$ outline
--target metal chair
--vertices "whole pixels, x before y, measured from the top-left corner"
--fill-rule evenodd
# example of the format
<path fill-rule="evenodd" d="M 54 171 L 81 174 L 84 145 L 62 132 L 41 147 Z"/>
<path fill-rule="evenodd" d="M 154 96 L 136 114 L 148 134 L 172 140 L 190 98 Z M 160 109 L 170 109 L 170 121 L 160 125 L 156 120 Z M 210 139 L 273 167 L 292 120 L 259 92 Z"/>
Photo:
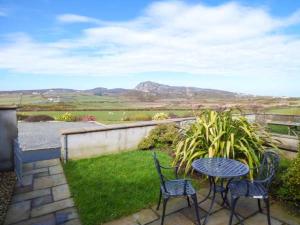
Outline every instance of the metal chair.
<path fill-rule="evenodd" d="M 259 211 L 262 212 L 260 200 L 263 199 L 265 203 L 267 211 L 267 216 L 268 224 L 271 225 L 270 216 L 269 197 L 268 192 L 270 183 L 275 175 L 276 170 L 279 164 L 279 156 L 275 152 L 271 151 L 266 151 L 263 156 L 260 166 L 257 168 L 251 168 L 253 169 L 257 169 L 258 173 L 255 179 L 252 181 L 246 179 L 236 180 L 231 181 L 228 186 L 231 194 L 231 213 L 229 223 L 231 225 L 233 216 L 236 213 L 234 212 L 238 199 L 241 197 L 247 197 L 257 199 Z M 238 218 L 241 224 L 242 223 L 239 217 Z"/>
<path fill-rule="evenodd" d="M 196 215 L 196 217 L 198 225 L 201 225 L 200 221 L 200 217 L 199 215 L 197 197 L 196 192 L 192 185 L 190 180 L 184 179 L 179 179 L 178 176 L 178 167 L 167 167 L 161 166 L 159 161 L 155 152 L 154 152 L 153 156 L 156 168 L 159 175 L 160 181 L 160 190 L 159 199 L 157 207 L 157 211 L 159 209 L 162 197 L 163 199 L 163 210 L 162 214 L 161 225 L 163 225 L 164 221 L 166 207 L 168 200 L 172 197 L 186 197 L 187 199 L 188 204 L 189 208 L 191 206 L 190 204 L 189 197 L 191 197 L 194 203 Z M 162 169 L 174 169 L 176 179 L 171 180 L 166 177 L 162 174 Z"/>

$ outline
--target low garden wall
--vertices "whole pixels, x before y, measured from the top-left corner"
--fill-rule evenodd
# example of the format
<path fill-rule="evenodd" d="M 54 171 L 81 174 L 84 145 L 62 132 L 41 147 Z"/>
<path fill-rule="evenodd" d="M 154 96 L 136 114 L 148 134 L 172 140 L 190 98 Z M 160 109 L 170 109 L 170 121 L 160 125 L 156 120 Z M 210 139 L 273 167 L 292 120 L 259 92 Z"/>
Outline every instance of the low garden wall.
<path fill-rule="evenodd" d="M 17 124 L 16 111 L 16 107 L 0 107 L 0 171 L 6 171 L 13 170 L 14 168 L 14 158 L 13 143 L 18 134 Z"/>
<path fill-rule="evenodd" d="M 141 140 L 146 137 L 153 128 L 160 124 L 169 123 L 173 122 L 177 123 L 181 126 L 185 124 L 195 120 L 194 118 L 182 118 L 178 119 L 173 119 L 162 121 L 155 121 L 134 123 L 132 124 L 120 125 L 108 126 L 104 128 L 99 128 L 68 130 L 62 132 L 62 139 L 61 137 L 62 148 L 61 152 L 62 158 L 65 161 L 69 159 L 74 159 L 87 158 L 107 154 L 114 153 L 122 151 L 127 151 L 131 149 L 136 149 Z"/>

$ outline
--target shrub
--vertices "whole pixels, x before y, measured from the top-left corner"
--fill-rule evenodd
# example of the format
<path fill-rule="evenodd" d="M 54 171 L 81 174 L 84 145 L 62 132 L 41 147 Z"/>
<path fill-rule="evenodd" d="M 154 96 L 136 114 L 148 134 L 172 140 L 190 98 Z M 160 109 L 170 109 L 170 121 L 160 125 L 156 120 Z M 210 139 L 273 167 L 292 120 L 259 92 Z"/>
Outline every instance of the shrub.
<path fill-rule="evenodd" d="M 24 121 L 29 122 L 36 122 L 49 121 L 53 121 L 54 119 L 54 118 L 48 115 L 31 115 L 33 116 L 29 116 L 25 119 L 24 120 Z"/>
<path fill-rule="evenodd" d="M 141 113 L 137 114 L 127 115 L 122 118 L 123 121 L 150 121 L 152 119 L 150 115 L 148 115 L 150 114 Z"/>
<path fill-rule="evenodd" d="M 176 114 L 172 112 L 171 112 L 168 114 L 169 118 L 178 118 L 181 117 Z"/>
<path fill-rule="evenodd" d="M 78 120 L 83 121 L 96 121 L 96 117 L 92 115 L 84 115 L 79 117 L 78 116 Z"/>
<path fill-rule="evenodd" d="M 299 209 L 300 209 L 300 153 L 299 151 L 297 158 L 293 160 L 292 161 L 288 167 L 284 172 L 285 173 L 281 173 L 281 184 L 277 193 L 279 198 L 289 201 L 293 202 L 295 206 Z"/>
<path fill-rule="evenodd" d="M 217 112 L 212 110 L 205 110 L 197 117 L 196 122 L 188 126 L 188 128 L 183 132 L 181 138 L 176 147 L 174 164 L 178 164 L 181 169 L 185 168 L 185 174 L 190 171 L 192 162 L 196 159 L 204 157 L 220 157 L 233 158 L 246 164 L 250 167 L 255 167 L 259 165 L 261 156 L 265 148 L 264 145 L 266 142 L 274 147 L 276 147 L 271 140 L 270 135 L 263 130 L 256 124 L 249 123 L 244 116 L 236 117 L 231 110 Z M 250 177 L 254 176 L 250 171 Z"/>
<path fill-rule="evenodd" d="M 152 119 L 155 120 L 164 120 L 169 118 L 168 114 L 167 114 L 163 112 L 159 112 L 161 113 L 156 113 L 153 117 Z"/>
<path fill-rule="evenodd" d="M 138 148 L 143 150 L 155 148 L 169 147 L 176 143 L 178 139 L 179 134 L 179 130 L 176 125 L 177 124 L 172 123 L 170 124 L 163 124 L 159 125 L 150 132 L 150 134 L 139 143 Z"/>
<path fill-rule="evenodd" d="M 30 116 L 23 113 L 17 113 L 17 120 L 20 121 L 24 120 Z"/>
<path fill-rule="evenodd" d="M 67 112 L 63 114 L 58 115 L 60 116 L 55 117 L 55 120 L 60 121 L 70 122 L 75 121 L 77 120 L 76 116 L 75 116 L 71 113 Z"/>

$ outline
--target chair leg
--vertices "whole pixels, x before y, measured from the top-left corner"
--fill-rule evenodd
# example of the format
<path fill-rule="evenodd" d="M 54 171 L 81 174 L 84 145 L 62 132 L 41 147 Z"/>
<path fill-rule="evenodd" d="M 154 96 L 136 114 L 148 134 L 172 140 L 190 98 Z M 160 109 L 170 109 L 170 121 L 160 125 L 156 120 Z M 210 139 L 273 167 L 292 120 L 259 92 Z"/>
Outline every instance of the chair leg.
<path fill-rule="evenodd" d="M 260 199 L 257 199 L 259 212 L 262 212 L 261 204 Z"/>
<path fill-rule="evenodd" d="M 158 204 L 156 210 L 159 210 L 160 205 L 161 201 L 162 193 L 160 189 L 159 199 Z"/>
<path fill-rule="evenodd" d="M 163 201 L 163 209 L 161 221 L 161 225 L 163 225 L 164 221 L 166 207 L 168 199 L 169 198 L 164 198 Z"/>
<path fill-rule="evenodd" d="M 269 198 L 266 198 L 264 199 L 267 211 L 267 215 L 268 225 L 271 225 L 270 212 Z"/>
<path fill-rule="evenodd" d="M 231 200 L 231 212 L 230 216 L 229 225 L 233 224 L 232 223 L 232 221 L 233 217 L 236 204 L 239 198 L 236 198 L 232 197 Z"/>
<path fill-rule="evenodd" d="M 199 225 L 201 225 L 200 220 L 199 212 L 197 198 L 196 194 L 195 194 L 191 196 L 193 200 L 195 208 L 197 223 Z"/>
<path fill-rule="evenodd" d="M 187 196 L 188 207 L 191 207 L 190 200 L 189 201 L 189 196 Z"/>

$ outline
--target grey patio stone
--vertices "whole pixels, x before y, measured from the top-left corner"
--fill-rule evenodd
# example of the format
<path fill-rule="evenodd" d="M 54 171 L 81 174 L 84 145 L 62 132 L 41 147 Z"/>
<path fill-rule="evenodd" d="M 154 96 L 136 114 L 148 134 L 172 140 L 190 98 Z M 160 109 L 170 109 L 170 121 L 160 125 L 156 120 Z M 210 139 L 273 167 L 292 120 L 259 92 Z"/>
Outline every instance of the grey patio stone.
<path fill-rule="evenodd" d="M 165 225 L 194 225 L 194 223 L 182 214 L 180 213 L 173 213 L 175 214 L 171 214 L 165 217 L 164 224 Z M 147 225 L 159 225 L 161 224 L 161 220 L 157 220 L 153 222 Z"/>
<path fill-rule="evenodd" d="M 104 223 L 104 225 L 139 225 L 132 216 L 127 216 L 129 217 L 124 217 L 120 219 L 111 221 L 112 222 Z"/>
<path fill-rule="evenodd" d="M 68 186 L 68 184 L 64 184 L 62 185 L 56 186 L 52 188 L 53 196 L 54 201 L 57 201 L 62 199 L 69 198 L 71 196 Z"/>
<path fill-rule="evenodd" d="M 19 182 L 17 183 L 17 187 L 30 186 L 33 184 L 33 175 L 25 175 L 24 177 L 23 175 L 21 182 Z"/>
<path fill-rule="evenodd" d="M 44 177 L 45 176 L 49 176 L 49 171 L 44 171 L 46 172 L 42 172 L 35 174 L 34 173 L 34 178 Z"/>
<path fill-rule="evenodd" d="M 25 172 L 30 171 L 34 169 L 34 163 L 27 163 L 22 165 L 24 166 L 22 168 L 24 173 Z"/>
<path fill-rule="evenodd" d="M 73 208 L 68 208 L 63 210 L 57 211 L 55 214 L 56 219 L 56 223 L 59 224 L 66 223 L 68 221 L 73 220 L 79 218 L 77 211 L 75 207 L 71 207 Z"/>
<path fill-rule="evenodd" d="M 223 209 L 219 211 L 210 215 L 208 219 L 207 225 L 221 225 L 228 224 L 230 217 L 230 211 L 226 209 Z M 233 217 L 233 224 L 236 224 L 238 221 L 236 217 Z"/>
<path fill-rule="evenodd" d="M 48 203 L 54 202 L 53 201 L 52 195 L 47 195 L 45 196 L 39 197 L 32 200 L 32 207 L 36 207 L 47 204 Z"/>
<path fill-rule="evenodd" d="M 299 225 L 300 223 L 300 215 L 295 215 L 289 212 L 289 209 L 288 209 L 279 203 L 273 203 L 275 204 L 271 204 L 270 208 L 270 212 L 271 216 L 272 217 L 284 222 L 285 223 L 291 225 Z"/>
<path fill-rule="evenodd" d="M 49 167 L 50 176 L 51 175 L 63 173 L 63 169 L 61 165 L 60 164 L 58 165 Z"/>
<path fill-rule="evenodd" d="M 16 225 L 56 225 L 55 220 L 55 218 L 53 214 L 49 214 L 44 216 L 34 218 L 20 222 L 21 223 L 13 224 Z"/>
<path fill-rule="evenodd" d="M 258 206 L 257 199 L 245 198 L 240 198 L 237 203 L 235 211 L 237 213 L 243 217 L 246 218 L 250 216 L 255 214 L 255 213 L 259 212 Z M 264 206 L 263 199 L 261 202 L 261 206 L 263 207 Z"/>
<path fill-rule="evenodd" d="M 206 211 L 208 211 L 211 203 L 211 199 L 207 199 L 207 200 L 201 203 L 199 203 L 199 207 Z M 216 211 L 221 209 L 222 207 L 216 202 L 214 202 L 213 207 L 211 211 L 211 213 L 212 213 Z"/>
<path fill-rule="evenodd" d="M 51 192 L 50 188 L 45 188 L 47 189 L 42 189 L 34 191 L 32 191 L 24 193 L 14 195 L 12 199 L 12 202 L 16 202 L 32 199 L 43 196 L 48 195 L 52 194 L 51 193 Z"/>
<path fill-rule="evenodd" d="M 196 216 L 195 209 L 194 205 L 191 205 L 191 207 L 187 207 L 179 211 L 182 214 L 186 217 L 190 219 L 192 221 L 196 222 Z M 202 217 L 203 218 L 205 217 L 207 213 L 203 210 L 200 208 L 198 208 L 199 215 L 201 220 L 203 221 Z"/>
<path fill-rule="evenodd" d="M 134 214 L 133 215 L 134 220 L 139 222 L 139 224 L 143 225 L 155 220 L 159 218 L 158 217 L 153 211 L 154 210 L 148 209 L 144 209 L 139 212 Z"/>
<path fill-rule="evenodd" d="M 54 159 L 50 160 L 46 160 L 40 161 L 34 163 L 34 168 L 36 169 L 40 168 L 53 166 L 57 165 L 61 164 L 60 163 L 59 159 Z"/>
<path fill-rule="evenodd" d="M 169 200 L 166 207 L 166 215 L 167 215 L 174 212 L 178 211 L 183 208 L 188 206 L 187 201 L 185 198 L 173 198 Z M 162 215 L 162 202 L 159 209 L 160 210 L 156 210 L 156 205 L 151 208 L 157 213 L 157 214 Z"/>
<path fill-rule="evenodd" d="M 244 221 L 244 224 L 247 225 L 254 225 L 252 224 L 259 225 L 268 225 L 267 218 L 266 214 L 258 213 L 253 216 L 252 216 Z M 275 219 L 271 218 L 271 224 L 274 225 L 281 225 L 283 224 L 279 221 Z"/>
<path fill-rule="evenodd" d="M 64 209 L 69 208 L 74 206 L 74 203 L 72 199 L 65 199 L 63 200 L 54 202 L 37 207 L 32 209 L 31 212 L 31 217 L 36 217 L 41 216 L 46 214 L 51 213 Z"/>
<path fill-rule="evenodd" d="M 79 219 L 73 219 L 75 220 L 71 220 L 65 223 L 61 224 L 62 225 L 81 225 L 81 223 Z"/>
<path fill-rule="evenodd" d="M 66 180 L 64 174 L 57 174 L 55 175 L 47 176 L 34 179 L 34 184 L 33 186 L 35 190 L 40 189 L 51 187 L 63 184 L 66 184 Z"/>
<path fill-rule="evenodd" d="M 45 168 L 41 168 L 37 169 L 29 170 L 23 173 L 23 175 L 31 175 L 36 174 L 42 172 L 46 172 L 47 171 L 48 173 L 48 168 L 47 167 Z"/>
<path fill-rule="evenodd" d="M 7 213 L 5 223 L 3 224 L 7 225 L 21 221 L 29 218 L 30 216 L 30 201 L 23 201 L 21 202 L 20 202 L 10 205 Z"/>
<path fill-rule="evenodd" d="M 27 192 L 33 191 L 33 185 L 21 186 L 18 185 L 18 183 L 15 187 L 14 192 L 14 194 L 26 193 Z"/>

